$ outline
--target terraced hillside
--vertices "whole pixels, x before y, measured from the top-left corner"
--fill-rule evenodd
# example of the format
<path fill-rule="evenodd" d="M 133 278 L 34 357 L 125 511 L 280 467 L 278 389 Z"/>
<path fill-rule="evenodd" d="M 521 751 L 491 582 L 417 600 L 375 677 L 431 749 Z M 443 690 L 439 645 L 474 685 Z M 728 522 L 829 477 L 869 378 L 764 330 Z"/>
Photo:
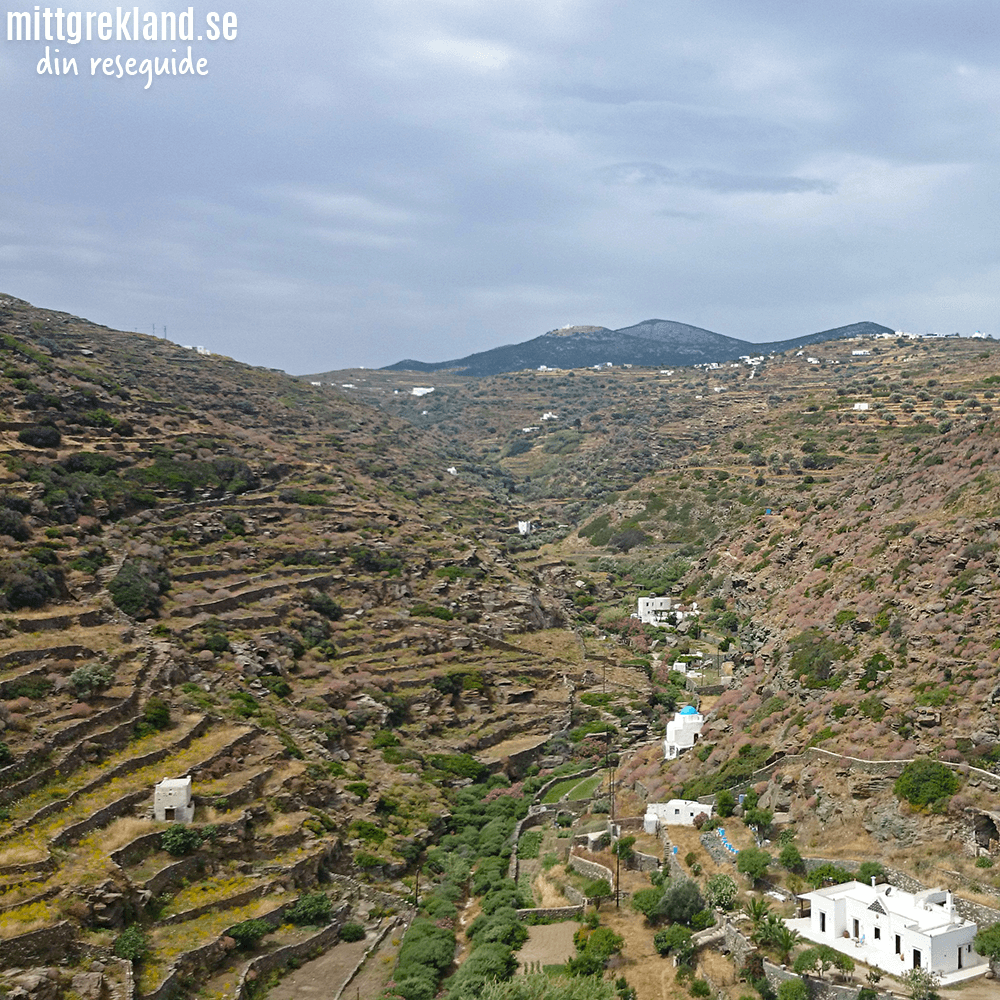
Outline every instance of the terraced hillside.
<path fill-rule="evenodd" d="M 99 969 L 109 989 L 130 989 L 112 951 L 126 927 L 141 927 L 148 950 L 133 986 L 142 997 L 167 995 L 212 975 L 221 996 L 237 988 L 243 955 L 228 930 L 251 919 L 271 923 L 260 955 L 285 954 L 317 933 L 285 919 L 296 898 L 326 887 L 328 936 L 309 948 L 331 945 L 341 924 L 358 919 L 374 935 L 384 912 L 407 913 L 405 877 L 448 824 L 450 789 L 494 768 L 518 772 L 550 737 L 597 713 L 574 697 L 616 661 L 562 629 L 569 601 L 543 593 L 540 579 L 504 551 L 512 516 L 481 476 L 450 475 L 453 458 L 439 439 L 335 393 L 319 391 L 283 376 L 138 335 L 123 334 L 7 298 L 0 303 L 1 429 L 6 460 L 0 487 L 2 642 L 0 659 L 0 955 L 5 966 L 50 965 L 61 953 Z M 167 824 L 151 819 L 153 787 L 164 776 L 193 777 L 197 808 L 194 837 L 171 843 Z M 49 980 L 79 994 L 79 964 Z M 649 684 L 641 672 L 624 667 L 631 688 Z M 644 704 L 629 711 L 643 723 Z"/>
<path fill-rule="evenodd" d="M 556 807 L 552 828 L 524 843 L 560 855 L 559 811 L 583 838 L 605 824 L 608 807 L 638 823 L 645 799 L 754 788 L 771 808 L 836 857 L 827 829 L 887 858 L 899 830 L 919 853 L 893 859 L 911 873 L 928 845 L 962 844 L 957 874 L 971 886 L 976 855 L 996 852 L 992 775 L 1000 758 L 995 601 L 1000 500 L 992 388 L 1000 382 L 1000 357 L 985 342 L 877 342 L 861 357 L 850 340 L 728 368 L 514 373 L 476 382 L 434 373 L 432 394 L 401 372 L 355 372 L 323 387 L 7 299 L 0 300 L 0 534 L 0 965 L 0 985 L 43 1000 L 67 995 L 257 997 L 279 972 L 322 952 L 338 986 L 382 992 L 397 955 L 408 998 L 433 994 L 448 975 L 454 997 L 475 996 L 490 967 L 475 940 L 454 943 L 465 924 L 557 895 L 539 858 L 520 882 L 508 877 L 519 825 L 532 805 Z M 897 770 L 913 755 L 938 758 L 961 776 L 959 791 L 927 812 L 906 812 L 870 758 Z M 696 751 L 662 762 L 661 728 L 683 701 L 697 701 L 708 722 Z M 186 829 L 152 819 L 153 785 L 188 773 L 194 781 L 196 822 Z M 631 618 L 638 594 L 672 595 L 681 618 L 659 630 Z M 440 964 L 420 967 L 400 938 L 417 911 L 415 940 L 433 939 Z M 840 765 L 811 756 L 827 750 L 859 761 Z"/>

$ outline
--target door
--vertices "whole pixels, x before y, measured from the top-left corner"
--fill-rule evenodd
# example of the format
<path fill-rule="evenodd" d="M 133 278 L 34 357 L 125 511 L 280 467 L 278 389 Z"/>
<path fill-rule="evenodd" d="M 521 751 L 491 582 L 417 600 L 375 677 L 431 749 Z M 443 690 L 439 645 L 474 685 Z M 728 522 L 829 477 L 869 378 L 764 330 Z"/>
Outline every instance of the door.
<path fill-rule="evenodd" d="M 959 946 L 958 950 L 957 961 L 957 968 L 961 970 L 963 966 L 962 961 L 962 946 Z"/>
<path fill-rule="evenodd" d="M 912 965 L 915 970 L 921 968 L 921 952 L 917 949 L 913 949 Z"/>
<path fill-rule="evenodd" d="M 853 936 L 856 941 L 859 937 L 859 923 L 858 919 L 853 919 Z"/>
<path fill-rule="evenodd" d="M 165 820 L 171 821 L 175 819 L 175 808 L 166 808 L 164 812 Z"/>

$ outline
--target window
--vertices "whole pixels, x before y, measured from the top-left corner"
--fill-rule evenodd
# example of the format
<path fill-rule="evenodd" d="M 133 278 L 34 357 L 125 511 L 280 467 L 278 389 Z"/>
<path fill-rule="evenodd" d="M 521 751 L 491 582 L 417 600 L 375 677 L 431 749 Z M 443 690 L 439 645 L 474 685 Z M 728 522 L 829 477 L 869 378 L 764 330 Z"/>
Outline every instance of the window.
<path fill-rule="evenodd" d="M 873 931 L 873 935 L 874 939 L 879 940 L 881 937 L 881 930 L 879 926 L 875 926 Z"/>
<path fill-rule="evenodd" d="M 825 934 L 826 928 L 826 913 L 821 910 L 819 914 L 820 932 Z"/>

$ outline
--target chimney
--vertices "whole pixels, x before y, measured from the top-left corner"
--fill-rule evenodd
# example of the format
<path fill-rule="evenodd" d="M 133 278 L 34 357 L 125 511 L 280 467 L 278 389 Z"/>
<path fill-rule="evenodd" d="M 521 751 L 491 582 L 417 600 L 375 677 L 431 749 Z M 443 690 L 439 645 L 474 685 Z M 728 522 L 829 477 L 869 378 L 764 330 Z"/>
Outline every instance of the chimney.
<path fill-rule="evenodd" d="M 873 874 L 873 876 L 871 876 L 871 887 L 874 889 L 876 885 L 876 878 Z"/>

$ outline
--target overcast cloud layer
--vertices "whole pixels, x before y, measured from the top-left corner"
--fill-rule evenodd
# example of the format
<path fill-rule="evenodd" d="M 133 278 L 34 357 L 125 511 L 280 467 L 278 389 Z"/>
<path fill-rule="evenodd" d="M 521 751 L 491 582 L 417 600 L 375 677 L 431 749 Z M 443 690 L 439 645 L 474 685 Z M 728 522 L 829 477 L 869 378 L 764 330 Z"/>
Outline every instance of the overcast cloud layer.
<path fill-rule="evenodd" d="M 782 339 L 865 319 L 913 331 L 1000 332 L 999 198 L 1000 53 L 997 4 L 983 0 L 870 0 L 811 5 L 783 0 L 612 3 L 602 0 L 336 0 L 326 4 L 227 0 L 239 19 L 235 42 L 193 43 L 194 56 L 208 56 L 208 77 L 121 78 L 90 77 L 90 56 L 169 55 L 170 44 L 96 42 L 60 47 L 80 64 L 79 78 L 41 77 L 34 70 L 45 44 L 0 39 L 3 151 L 0 157 L 0 290 L 123 329 L 166 332 L 169 339 L 294 372 L 389 364 L 406 357 L 435 361 L 522 340 L 571 322 L 620 327 L 651 317 L 678 320 L 748 340 Z"/>

